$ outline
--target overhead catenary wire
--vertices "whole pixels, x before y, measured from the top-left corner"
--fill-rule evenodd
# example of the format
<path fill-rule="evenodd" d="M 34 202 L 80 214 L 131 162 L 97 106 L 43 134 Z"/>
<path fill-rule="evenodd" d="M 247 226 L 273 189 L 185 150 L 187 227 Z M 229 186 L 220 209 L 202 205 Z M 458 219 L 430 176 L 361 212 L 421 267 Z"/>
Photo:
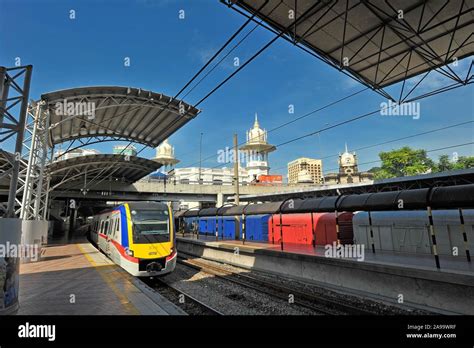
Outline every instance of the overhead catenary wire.
<path fill-rule="evenodd" d="M 330 107 L 349 99 L 363 92 L 368 90 L 368 88 L 364 88 L 348 95 L 333 101 L 304 114 L 292 120 L 288 121 L 273 128 L 267 131 L 267 133 L 270 133 L 287 126 L 300 120 L 307 117 L 320 112 Z M 204 160 L 210 159 L 215 157 L 215 153 L 203 159 Z M 240 146 L 244 145 L 247 141 L 244 141 L 237 145 Z M 197 163 L 194 163 L 188 166 L 192 166 L 191 167 Z M 229 148 L 234 149 L 234 147 L 229 146 Z M 253 140 L 253 137 L 248 140 Z"/>
<path fill-rule="evenodd" d="M 242 65 L 220 83 L 196 103 L 192 107 L 197 108 L 201 104 L 225 84 L 268 48 L 272 44 L 286 32 L 291 26 L 288 26 L 288 28 L 272 39 L 259 50 Z M 250 17 L 239 29 L 224 45 L 225 47 L 218 50 L 218 51 L 206 64 L 206 68 L 217 56 L 243 29 L 251 20 Z M 297 23 L 305 19 L 308 15 L 318 5 L 315 3 L 306 10 L 292 25 Z M 165 133 L 176 121 L 170 123 L 162 132 Z M 122 148 L 121 155 L 130 145 L 134 142 L 130 142 L 123 150 Z M 205 69 L 201 69 L 191 80 L 193 80 Z M 270 0 L 266 0 L 262 5 L 259 10 L 261 10 Z M 146 147 L 145 145 L 137 154 L 141 153 Z M 177 93 L 180 94 L 185 89 L 183 88 Z M 102 170 L 96 177 L 100 176 L 103 172 Z M 106 167 L 103 171 L 110 169 L 110 167 Z M 188 87 L 191 82 L 186 84 Z"/>
<path fill-rule="evenodd" d="M 303 116 L 294 120 L 290 121 L 286 124 L 280 125 L 275 128 L 268 131 L 269 133 L 279 128 L 283 128 L 285 126 L 297 121 L 307 116 L 303 115 Z M 371 89 L 372 88 L 367 87 L 363 89 L 352 94 L 347 97 L 341 98 L 343 100 L 347 99 L 352 96 L 356 95 L 363 91 Z M 419 100 L 433 96 L 434 94 L 426 94 L 422 96 L 411 101 Z M 423 64 L 418 64 L 407 70 L 410 71 L 417 68 Z M 458 86 L 448 86 L 450 87 L 445 90 L 447 91 L 460 87 Z M 471 69 L 473 65 L 472 61 L 468 72 L 467 75 L 468 76 Z M 393 76 L 395 77 L 405 74 L 402 72 L 395 75 Z M 427 76 L 425 76 L 415 85 L 417 85 Z M 213 155 L 210 156 L 205 159 L 209 159 L 215 156 Z M 315 109 L 315 111 L 308 113 L 307 117 L 308 116 L 316 111 Z M 240 146 L 244 144 L 245 143 L 242 143 L 237 146 Z M 403 104 L 406 101 L 402 101 Z M 432 59 L 433 61 L 436 57 Z M 342 72 L 344 72 L 343 69 Z"/>
<path fill-rule="evenodd" d="M 466 143 L 463 143 L 459 144 L 451 145 L 444 147 L 426 150 L 424 152 L 429 153 L 443 150 L 452 148 L 461 147 L 474 144 L 474 142 L 470 142 Z M 380 159 L 376 160 L 366 162 L 358 163 L 359 166 L 369 164 L 377 163 L 383 161 Z M 278 167 L 273 170 L 285 169 L 288 166 L 281 166 L 283 167 Z M 333 168 L 326 170 L 328 171 L 339 170 L 339 168 Z M 214 169 L 220 167 L 222 164 L 219 165 L 214 167 L 209 168 Z M 448 127 L 443 127 L 443 129 L 447 129 L 455 126 L 450 126 Z M 187 177 L 187 175 L 183 175 L 185 176 L 180 177 L 180 179 Z M 469 121 L 471 122 L 465 122 L 467 123 L 474 122 L 474 121 Z M 442 129 L 438 129 L 437 131 L 441 130 Z M 232 163 L 230 162 L 225 162 L 228 163 Z M 460 124 L 456 125 L 459 126 Z"/>
<path fill-rule="evenodd" d="M 221 82 L 203 97 L 199 101 L 193 105 L 196 109 L 200 105 L 235 76 L 241 71 L 249 64 L 259 56 L 279 38 L 286 32 L 287 32 L 289 28 L 295 24 L 297 24 L 308 16 L 309 12 L 310 14 L 319 3 L 315 3 L 308 8 L 304 13 L 282 32 L 268 42 L 262 47 L 243 64 Z M 164 131 L 165 132 L 173 125 L 173 121 Z M 262 5 L 262 8 L 267 4 L 268 0 Z"/>
<path fill-rule="evenodd" d="M 356 116 L 333 125 L 328 126 L 306 134 L 298 137 L 293 138 L 289 140 L 276 145 L 277 147 L 281 147 L 290 144 L 294 142 L 323 132 L 355 121 L 365 118 L 380 112 L 382 109 L 377 109 L 373 111 Z M 363 148 L 368 148 L 393 142 L 427 134 L 467 124 L 474 121 L 467 121 L 459 123 L 424 132 L 409 136 L 395 139 L 378 144 L 368 146 Z M 231 163 L 229 162 L 224 162 L 210 168 L 211 169 L 219 168 L 224 164 Z M 190 173 L 191 174 L 182 176 L 183 179 L 194 174 Z M 275 170 L 284 168 L 284 167 L 273 169 Z M 383 109 L 387 109 L 390 107 L 386 106 Z M 234 146 L 231 150 L 235 151 Z M 324 158 L 333 157 L 332 155 Z M 203 160 L 209 159 L 211 157 L 208 157 Z M 391 108 L 395 107 L 395 105 L 392 105 Z"/>
<path fill-rule="evenodd" d="M 469 143 L 465 143 L 452 145 L 445 147 L 434 149 L 425 150 L 426 153 L 429 153 L 457 147 L 461 147 L 474 144 L 474 142 L 467 142 Z M 377 163 L 383 161 L 380 159 L 376 160 L 374 160 L 366 162 L 358 163 L 358 166 Z M 274 169 L 274 170 L 278 170 L 287 168 L 287 165 L 275 168 Z M 326 172 L 339 170 L 339 168 L 331 168 L 324 171 L 326 171 Z"/>
<path fill-rule="evenodd" d="M 350 150 L 352 151 L 359 151 L 379 146 L 388 144 L 390 143 L 399 141 L 413 138 L 419 136 L 430 134 L 440 131 L 472 123 L 474 122 L 474 120 L 469 121 L 453 124 L 439 128 L 427 131 L 406 136 L 400 138 L 394 139 L 387 141 L 370 145 L 365 146 L 353 149 Z M 332 154 L 334 155 L 330 155 L 320 158 L 321 160 L 338 156 L 340 154 Z"/>
<path fill-rule="evenodd" d="M 310 136 L 338 127 L 342 125 L 362 119 L 370 116 L 381 111 L 380 107 L 379 109 L 366 113 L 356 116 L 338 123 L 327 127 L 322 128 L 305 135 L 294 138 L 276 145 L 277 147 L 281 147 Z M 210 168 L 213 169 L 222 166 L 222 163 Z M 394 108 L 394 105 L 391 106 L 387 106 L 382 109 Z M 234 145 L 232 147 L 233 151 L 237 150 Z M 231 162 L 225 162 L 226 164 Z M 192 175 L 194 174 L 189 174 Z"/>
<path fill-rule="evenodd" d="M 245 23 L 241 25 L 237 31 L 232 35 L 229 38 L 221 47 L 206 63 L 177 93 L 168 103 L 158 115 L 157 117 L 169 106 L 172 101 L 179 97 L 180 94 L 202 73 L 231 42 L 233 41 L 236 36 L 240 34 L 245 27 L 251 22 L 254 16 L 251 16 Z M 112 165 L 104 169 L 91 180 L 89 184 L 106 171 L 113 168 L 114 164 L 110 164 Z M 123 154 L 134 142 L 130 141 L 121 151 L 119 154 Z M 178 121 L 175 121 L 168 125 L 163 132 L 165 132 L 173 125 Z M 260 10 L 268 4 L 270 0 L 266 0 L 259 9 Z M 137 153 L 137 155 L 141 153 L 148 146 L 144 145 Z M 249 33 L 245 38 L 238 43 L 231 51 L 234 49 L 250 35 Z M 222 62 L 221 59 L 216 66 Z M 197 108 L 197 104 L 193 107 Z M 103 178 L 99 183 L 103 181 Z M 253 32 L 254 28 L 250 33 Z M 183 117 L 186 115 L 182 115 Z"/>
<path fill-rule="evenodd" d="M 244 37 L 237 42 L 215 65 L 187 92 L 186 93 L 183 97 L 183 99 L 187 97 L 194 89 L 200 85 L 202 81 L 206 79 L 227 57 L 238 47 L 259 27 L 259 23 L 257 23 L 250 31 L 246 33 Z M 276 5 L 269 13 L 269 14 L 273 13 L 273 11 L 280 5 Z M 263 20 L 259 21 L 262 22 Z"/>
<path fill-rule="evenodd" d="M 418 133 L 407 136 L 389 140 L 384 142 L 377 143 L 361 147 L 350 150 L 352 151 L 359 151 L 395 142 L 408 139 L 413 138 L 424 135 L 430 134 L 448 129 L 465 125 L 472 123 L 474 123 L 474 120 L 467 121 L 448 125 L 440 128 L 432 129 L 428 131 Z M 339 156 L 339 154 L 335 154 L 326 156 L 320 158 L 321 160 L 334 157 Z M 285 169 L 287 165 L 275 168 L 274 170 Z M 330 169 L 335 171 L 337 169 Z"/>
<path fill-rule="evenodd" d="M 247 64 L 249 63 L 249 61 L 232 74 L 229 77 L 223 81 L 212 91 L 206 96 L 200 100 L 201 103 L 204 100 L 224 84 L 238 72 L 242 68 Z M 292 139 L 291 142 L 299 140 L 308 136 L 310 136 L 318 133 L 322 131 L 321 129 L 321 131 L 317 131 L 313 133 L 302 136 L 295 139 Z M 263 51 L 266 47 L 269 47 L 267 45 L 271 44 L 276 38 L 271 41 L 258 52 L 255 54 L 257 55 Z M 354 120 L 346 120 L 345 122 L 337 125 L 328 127 L 327 129 L 329 129 L 333 128 L 340 125 L 344 124 L 347 122 L 351 122 Z M 146 147 L 145 145 L 137 154 L 141 153 Z M 286 144 L 286 142 L 279 145 L 277 146 L 282 146 Z M 126 149 L 125 147 L 122 151 L 122 154 Z M 356 92 L 359 93 L 363 91 L 364 90 Z M 289 122 L 291 123 L 295 121 L 297 121 L 296 120 Z M 254 55 L 255 56 L 250 59 L 252 59 L 256 56 Z M 283 124 L 280 128 L 284 126 Z M 199 103 L 198 101 L 197 106 Z"/>
<path fill-rule="evenodd" d="M 270 130 L 269 132 L 271 132 L 275 130 L 283 127 L 288 124 L 295 122 L 300 119 L 306 117 L 304 114 L 303 116 L 295 120 L 290 121 L 285 124 L 281 125 L 275 129 Z M 217 88 L 218 88 L 224 84 L 226 82 L 236 73 L 241 69 L 239 67 L 238 71 L 234 72 L 234 74 L 230 76 L 220 84 Z M 199 74 L 198 72 L 193 78 L 187 85 L 188 86 Z M 247 19 L 249 20 L 245 23 L 247 23 L 250 21 L 254 21 L 253 16 Z M 226 44 L 227 44 L 235 37 L 237 33 L 231 37 Z M 122 151 L 122 154 L 126 149 L 127 147 L 131 145 L 131 143 L 125 147 Z M 363 91 L 369 89 L 367 88 L 365 89 L 357 92 L 354 94 L 357 94 Z M 146 147 L 143 147 L 137 154 L 141 153 Z M 243 26 L 239 29 L 238 33 L 239 32 L 242 30 L 244 26 Z M 215 56 L 216 57 L 218 53 L 222 52 L 222 50 L 221 50 L 217 52 Z M 271 44 L 273 41 L 272 39 L 267 45 Z M 252 59 L 257 55 L 258 55 L 260 51 L 253 57 L 250 59 Z M 182 92 L 185 89 L 183 88 L 178 94 Z M 205 67 L 204 67 L 199 71 L 203 71 Z M 265 6 L 266 3 L 265 2 L 262 6 L 262 7 Z M 266 46 L 261 49 L 264 49 L 268 46 Z M 279 34 L 283 34 L 285 32 L 283 32 Z M 246 62 L 247 65 L 250 62 Z M 260 25 L 258 24 L 258 22 L 256 26 Z M 279 37 L 278 35 L 275 39 Z M 278 5 L 274 8 L 275 9 Z M 243 68 L 244 66 L 240 67 Z M 208 65 L 207 63 L 206 67 Z M 240 143 L 239 146 L 241 145 Z M 212 157 L 214 156 L 213 154 Z"/>
<path fill-rule="evenodd" d="M 451 125 L 421 133 L 416 134 L 406 137 L 391 140 L 383 143 L 384 144 L 401 140 L 403 140 L 406 138 L 412 138 L 414 137 L 432 133 L 438 131 L 444 130 L 458 126 L 474 122 L 474 121 L 468 121 L 460 123 Z M 465 146 L 474 144 L 474 142 L 469 142 L 467 143 L 457 144 L 444 147 L 426 150 L 426 153 L 429 153 L 443 150 L 453 148 Z M 371 161 L 363 162 L 358 164 L 359 166 L 363 165 L 377 163 L 382 161 L 380 159 Z M 276 170 L 283 169 L 288 166 L 284 166 L 273 169 Z M 365 148 L 373 147 L 381 144 L 373 144 L 375 145 L 366 146 Z M 219 167 L 223 164 L 217 164 L 219 165 L 209 168 L 214 169 Z M 331 168 L 326 171 L 338 170 L 340 168 Z M 184 175 L 180 179 L 184 178 L 188 175 Z M 225 163 L 230 163 L 229 161 Z"/>
<path fill-rule="evenodd" d="M 466 142 L 468 143 L 464 143 L 446 146 L 444 147 L 426 150 L 424 152 L 429 153 L 444 150 L 458 147 L 462 147 L 474 144 L 474 142 Z M 366 162 L 358 163 L 359 166 L 368 164 L 372 164 L 382 162 L 381 158 L 377 160 L 375 160 Z M 402 158 L 411 156 L 411 154 L 403 154 Z M 339 170 L 339 168 L 330 168 L 332 169 L 328 169 L 328 171 Z"/>

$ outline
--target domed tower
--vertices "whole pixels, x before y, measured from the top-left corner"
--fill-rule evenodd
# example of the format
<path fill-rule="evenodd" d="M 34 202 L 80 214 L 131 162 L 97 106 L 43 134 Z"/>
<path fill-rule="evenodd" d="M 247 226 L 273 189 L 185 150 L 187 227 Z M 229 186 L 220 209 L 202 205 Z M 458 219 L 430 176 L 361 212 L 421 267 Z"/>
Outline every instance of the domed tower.
<path fill-rule="evenodd" d="M 268 143 L 267 138 L 267 131 L 261 128 L 259 124 L 257 113 L 256 112 L 253 128 L 246 132 L 246 144 L 241 147 L 240 150 L 245 151 L 247 161 L 247 169 L 250 180 L 257 179 L 261 175 L 268 175 L 269 170 L 268 157 L 269 153 L 276 150 L 275 146 Z"/>
<path fill-rule="evenodd" d="M 168 139 L 165 139 L 156 149 L 156 156 L 154 160 L 162 164 L 163 164 L 165 171 L 170 167 L 174 166 L 175 164 L 179 163 L 179 160 L 175 158 L 174 153 L 174 147 L 169 144 Z"/>

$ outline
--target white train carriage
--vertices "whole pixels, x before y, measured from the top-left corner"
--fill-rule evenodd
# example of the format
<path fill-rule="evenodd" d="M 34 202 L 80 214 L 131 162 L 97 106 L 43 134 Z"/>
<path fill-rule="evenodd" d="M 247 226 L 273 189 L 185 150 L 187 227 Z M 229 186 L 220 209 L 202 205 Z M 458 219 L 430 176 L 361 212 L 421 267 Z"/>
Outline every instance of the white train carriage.
<path fill-rule="evenodd" d="M 372 226 L 374 237 L 374 245 L 376 250 L 426 254 L 432 254 L 432 244 L 430 235 L 428 215 L 426 211 L 387 211 L 383 212 L 371 212 Z M 459 255 L 464 255 L 465 248 L 459 214 L 459 210 L 433 210 L 433 221 L 437 244 L 437 250 L 440 255 L 453 255 L 453 251 L 457 251 Z M 364 244 L 366 248 L 371 248 L 369 221 L 367 212 L 355 212 L 353 220 L 354 243 Z M 471 256 L 474 252 L 474 209 L 465 209 L 463 213 L 468 244 Z"/>

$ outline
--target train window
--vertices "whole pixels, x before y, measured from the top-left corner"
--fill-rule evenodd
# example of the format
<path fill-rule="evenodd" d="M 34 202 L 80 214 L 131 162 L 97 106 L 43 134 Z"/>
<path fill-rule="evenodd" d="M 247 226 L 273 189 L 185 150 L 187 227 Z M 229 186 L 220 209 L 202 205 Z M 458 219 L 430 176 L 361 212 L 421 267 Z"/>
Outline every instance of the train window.
<path fill-rule="evenodd" d="M 120 228 L 120 217 L 118 217 L 117 220 L 116 232 L 119 232 Z"/>
<path fill-rule="evenodd" d="M 107 234 L 108 236 L 109 232 L 109 221 L 108 219 L 105 223 L 105 234 Z"/>
<path fill-rule="evenodd" d="M 104 221 L 101 221 L 100 224 L 100 228 L 99 233 L 102 233 L 103 235 L 104 229 Z"/>
<path fill-rule="evenodd" d="M 133 226 L 133 237 L 134 243 L 158 243 L 170 241 L 169 222 L 168 210 L 148 210 L 144 209 L 142 210 L 133 210 L 131 211 Z"/>

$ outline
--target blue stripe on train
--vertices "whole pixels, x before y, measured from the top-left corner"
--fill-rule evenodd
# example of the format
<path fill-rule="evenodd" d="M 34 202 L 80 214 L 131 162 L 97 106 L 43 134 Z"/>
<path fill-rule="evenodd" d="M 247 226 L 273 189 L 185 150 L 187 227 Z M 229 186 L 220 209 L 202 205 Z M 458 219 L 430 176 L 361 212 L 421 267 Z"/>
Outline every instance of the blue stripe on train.
<path fill-rule="evenodd" d="M 124 248 L 125 248 L 129 247 L 128 230 L 128 225 L 127 221 L 126 210 L 124 205 L 120 205 L 119 208 L 121 219 L 121 243 Z"/>

